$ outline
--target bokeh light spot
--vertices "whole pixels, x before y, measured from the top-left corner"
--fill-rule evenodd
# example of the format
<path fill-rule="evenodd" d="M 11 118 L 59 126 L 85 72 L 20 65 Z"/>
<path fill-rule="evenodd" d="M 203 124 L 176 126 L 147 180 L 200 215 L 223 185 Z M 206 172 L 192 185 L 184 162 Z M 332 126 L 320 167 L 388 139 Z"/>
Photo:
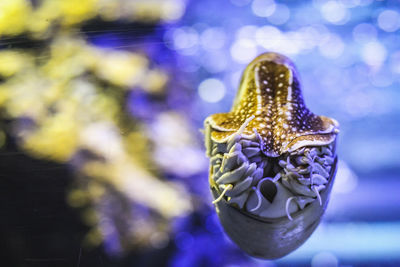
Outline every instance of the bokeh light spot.
<path fill-rule="evenodd" d="M 338 2 L 334 1 L 329 1 L 322 5 L 321 9 L 321 13 L 324 19 L 329 22 L 333 24 L 337 24 L 340 25 L 344 24 L 348 21 L 349 17 L 349 13 L 346 7 L 342 4 Z"/>
<path fill-rule="evenodd" d="M 379 28 L 387 32 L 393 32 L 399 29 L 400 27 L 400 16 L 398 12 L 393 10 L 385 10 L 378 15 L 377 21 Z"/>
<path fill-rule="evenodd" d="M 219 28 L 207 28 L 201 35 L 200 39 L 202 47 L 206 50 L 214 50 L 221 49 L 225 44 L 226 40 L 226 36 L 223 30 Z"/>
<path fill-rule="evenodd" d="M 276 6 L 275 2 L 272 0 L 254 0 L 251 5 L 252 11 L 256 16 L 263 17 L 268 17 L 272 15 L 275 12 Z"/>
<path fill-rule="evenodd" d="M 184 26 L 186 27 L 177 28 L 173 33 L 173 41 L 175 49 L 179 52 L 183 54 L 192 54 L 189 52 L 192 48 L 196 47 L 199 41 L 199 37 L 197 32 L 194 28 Z"/>
<path fill-rule="evenodd" d="M 340 56 L 343 52 L 344 51 L 345 45 L 341 38 L 337 35 L 333 34 L 331 34 L 326 38 L 325 38 L 319 46 L 319 50 L 323 56 L 327 57 L 328 58 L 336 58 Z"/>
<path fill-rule="evenodd" d="M 198 91 L 200 98 L 207 102 L 214 103 L 219 102 L 225 95 L 226 91 L 225 86 L 221 81 L 217 79 L 211 78 L 212 79 L 207 79 L 201 82 L 198 88 Z"/>
<path fill-rule="evenodd" d="M 361 54 L 363 61 L 367 64 L 371 66 L 380 67 L 385 60 L 387 56 L 387 51 L 385 47 L 381 43 L 377 41 L 366 43 L 362 49 Z"/>
<path fill-rule="evenodd" d="M 256 43 L 251 40 L 247 39 L 240 39 L 235 42 L 232 46 L 230 50 L 232 58 L 236 61 L 243 64 L 247 63 L 257 56 L 257 48 L 255 44 Z"/>
<path fill-rule="evenodd" d="M 289 20 L 290 16 L 290 10 L 286 5 L 282 4 L 277 4 L 274 12 L 268 17 L 268 21 L 276 25 L 281 25 L 285 23 Z"/>
<path fill-rule="evenodd" d="M 258 29 L 258 27 L 254 25 L 245 25 L 247 26 L 240 27 L 237 31 L 235 35 L 235 36 L 237 40 L 242 39 L 247 39 L 251 40 L 253 39 L 255 34 Z"/>
<path fill-rule="evenodd" d="M 258 29 L 255 34 L 255 39 L 258 45 L 259 45 L 266 49 L 272 49 L 279 45 L 283 37 L 282 36 L 281 32 L 276 27 L 270 26 L 263 26 Z"/>

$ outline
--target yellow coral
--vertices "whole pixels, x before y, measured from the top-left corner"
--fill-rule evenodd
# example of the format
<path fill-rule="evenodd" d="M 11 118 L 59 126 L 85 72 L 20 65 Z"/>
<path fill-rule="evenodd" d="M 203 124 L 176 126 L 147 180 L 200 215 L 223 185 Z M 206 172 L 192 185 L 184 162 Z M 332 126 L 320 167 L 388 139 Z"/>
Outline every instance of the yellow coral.
<path fill-rule="evenodd" d="M 29 137 L 24 140 L 22 146 L 36 156 L 41 157 L 51 158 L 55 160 L 64 162 L 67 161 L 76 150 L 79 129 L 77 124 L 76 124 L 73 116 L 69 116 L 65 114 L 59 114 L 47 118 L 40 124 L 38 129 L 30 134 Z"/>
<path fill-rule="evenodd" d="M 45 38 L 51 35 L 53 39 L 41 49 L 41 54 L 11 49 L 0 51 L 0 75 L 3 80 L 0 86 L 0 107 L 8 119 L 29 118 L 33 123 L 28 127 L 15 128 L 21 147 L 33 156 L 61 162 L 68 162 L 76 153 L 85 149 L 103 159 L 79 162 L 83 167 L 78 170 L 88 178 L 86 194 L 82 191 L 72 192 L 68 200 L 71 205 L 80 206 L 90 203 L 100 203 L 110 188 L 131 202 L 146 205 L 166 219 L 185 213 L 191 209 L 189 197 L 183 188 L 155 177 L 148 167 L 155 165 L 149 153 L 149 143 L 139 122 L 131 120 L 124 110 L 126 91 L 141 88 L 152 94 L 161 93 L 168 80 L 168 75 L 160 69 L 151 67 L 147 56 L 136 52 L 110 50 L 97 48 L 87 43 L 80 37 L 79 32 L 71 33 L 76 25 L 101 13 L 107 11 L 100 9 L 100 1 L 104 4 L 106 0 L 42 0 L 34 10 L 23 0 L 0 1 L 0 35 L 13 35 L 28 31 L 36 38 Z M 160 230 L 156 222 L 142 222 L 134 220 L 135 229 L 128 233 L 130 244 L 139 243 L 149 239 L 151 234 Z M 116 12 L 121 18 L 134 17 L 132 10 L 124 7 L 136 8 L 135 1 L 114 1 L 119 4 L 105 16 L 109 18 L 115 17 L 111 12 Z M 86 221 L 93 225 L 102 219 L 91 209 L 85 213 Z M 102 235 L 96 228 L 87 236 L 92 244 L 100 242 Z M 2 7 L 6 7 L 6 16 L 19 15 L 9 21 L 4 16 Z M 61 30 L 54 36 L 53 28 Z M 0 146 L 4 140 L 0 131 Z M 126 126 L 125 121 L 135 126 Z M 161 12 L 157 9 L 156 13 L 160 16 Z M 108 230 L 102 229 L 103 235 Z M 12 29 L 8 29 L 13 25 L 17 25 Z"/>
<path fill-rule="evenodd" d="M 143 77 L 148 66 L 148 60 L 143 56 L 138 54 L 120 51 L 109 51 L 101 52 L 99 50 L 99 56 L 101 55 L 101 60 L 97 61 L 97 63 L 94 67 L 94 71 L 102 78 L 109 81 L 114 84 L 118 86 L 129 87 L 139 84 Z"/>
<path fill-rule="evenodd" d="M 156 22 L 161 20 L 166 21 L 172 21 L 182 17 L 185 5 L 182 0 L 134 0 L 130 1 L 118 0 L 113 1 L 105 0 L 46 0 L 38 1 L 38 6 L 33 8 L 29 0 L 0 0 L 0 35 L 16 35 L 27 32 L 32 34 L 33 38 L 46 38 L 50 34 L 49 30 L 56 29 L 58 25 L 65 29 L 72 29 L 77 25 L 98 16 L 106 20 L 110 20 L 123 19 L 131 21 L 135 21 Z"/>
<path fill-rule="evenodd" d="M 14 35 L 22 33 L 25 29 L 26 25 L 26 18 L 30 16 L 31 8 L 30 1 L 22 0 L 2 0 L 0 3 L 0 35 Z"/>
<path fill-rule="evenodd" d="M 67 26 L 82 22 L 89 19 L 93 17 L 97 14 L 97 6 L 98 0 L 67 0 L 69 1 L 61 0 L 49 0 L 52 1 L 57 1 L 62 14 L 62 23 Z"/>
<path fill-rule="evenodd" d="M 163 72 L 159 70 L 149 70 L 146 74 L 144 78 L 141 82 L 141 86 L 147 91 L 153 93 L 161 93 L 163 88 L 165 87 L 168 80 L 168 77 L 165 72 Z"/>
<path fill-rule="evenodd" d="M 32 57 L 26 53 L 21 52 L 23 51 L 2 50 L 4 51 L 0 51 L 0 76 L 7 77 L 11 76 L 15 74 L 28 66 L 31 66 L 32 62 Z"/>

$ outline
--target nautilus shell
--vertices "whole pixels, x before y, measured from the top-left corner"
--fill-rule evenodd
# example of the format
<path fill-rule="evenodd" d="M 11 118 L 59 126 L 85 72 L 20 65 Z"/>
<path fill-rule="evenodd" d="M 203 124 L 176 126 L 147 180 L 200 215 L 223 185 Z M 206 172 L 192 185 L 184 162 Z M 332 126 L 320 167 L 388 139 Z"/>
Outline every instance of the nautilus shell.
<path fill-rule="evenodd" d="M 242 250 L 255 257 L 269 259 L 283 257 L 304 243 L 316 228 L 327 206 L 336 171 L 337 161 L 335 144 L 339 126 L 337 121 L 327 117 L 315 115 L 305 106 L 296 69 L 293 64 L 287 57 L 274 53 L 265 53 L 253 60 L 244 71 L 238 92 L 230 112 L 210 115 L 205 121 L 205 144 L 210 163 L 209 181 L 216 209 L 221 223 L 226 233 Z"/>

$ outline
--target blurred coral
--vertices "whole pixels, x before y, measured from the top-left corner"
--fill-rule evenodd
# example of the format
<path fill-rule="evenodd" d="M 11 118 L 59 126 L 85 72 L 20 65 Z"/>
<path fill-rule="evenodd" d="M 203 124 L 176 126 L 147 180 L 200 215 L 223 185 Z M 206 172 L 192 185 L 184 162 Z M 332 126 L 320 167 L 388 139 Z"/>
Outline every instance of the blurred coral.
<path fill-rule="evenodd" d="M 37 0 L 33 1 L 25 0 L 2 0 L 0 3 L 0 36 L 7 35 L 12 36 L 24 33 L 28 33 L 35 38 L 46 38 L 57 32 L 67 29 L 74 29 L 85 21 L 98 17 L 108 21 L 115 21 L 119 20 L 132 21 L 151 23 L 176 21 L 182 16 L 185 8 L 185 2 L 182 0 L 119 0 L 115 1 L 107 0 Z"/>
<path fill-rule="evenodd" d="M 133 247 L 154 245 L 156 232 L 165 239 L 171 218 L 184 214 L 191 210 L 191 199 L 180 182 L 166 181 L 157 171 L 157 165 L 151 157 L 151 141 L 147 138 L 142 121 L 135 119 L 125 107 L 127 91 L 140 90 L 151 95 L 163 94 L 168 83 L 168 74 L 151 62 L 145 52 L 99 48 L 87 42 L 84 33 L 80 31 L 80 25 L 95 17 L 114 21 L 119 19 L 152 23 L 177 19 L 182 15 L 184 5 L 183 1 L 165 1 L 47 0 L 30 2 L 24 0 L 0 2 L 0 36 L 15 36 L 29 47 L 20 48 L 11 46 L 18 43 L 18 39 L 10 40 L 10 46 L 0 50 L 0 108 L 3 112 L 1 120 L 11 120 L 13 124 L 13 134 L 22 148 L 32 156 L 70 164 L 76 172 L 75 188 L 70 192 L 68 201 L 72 206 L 84 208 L 83 219 L 93 227 L 87 238 L 89 244 L 97 244 L 102 241 L 117 240 L 110 248 L 113 252 L 121 252 Z M 47 39 L 39 47 L 35 45 L 34 39 Z"/>

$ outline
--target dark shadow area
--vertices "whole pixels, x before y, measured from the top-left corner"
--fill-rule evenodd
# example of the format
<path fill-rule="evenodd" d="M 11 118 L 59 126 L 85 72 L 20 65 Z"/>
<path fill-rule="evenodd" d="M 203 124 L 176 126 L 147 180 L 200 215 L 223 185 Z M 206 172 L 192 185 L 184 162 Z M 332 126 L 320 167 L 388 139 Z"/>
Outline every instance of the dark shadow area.
<path fill-rule="evenodd" d="M 70 207 L 66 202 L 67 193 L 73 180 L 73 174 L 67 165 L 31 158 L 18 149 L 13 142 L 8 142 L 7 146 L 0 150 L 0 250 L 1 266 L 23 267 L 70 266 L 88 267 L 95 266 L 161 266 L 166 265 L 166 261 L 172 249 L 172 244 L 165 249 L 130 255 L 126 257 L 117 259 L 108 256 L 102 247 L 90 248 L 83 246 L 83 241 L 89 229 L 80 219 L 80 212 Z"/>

